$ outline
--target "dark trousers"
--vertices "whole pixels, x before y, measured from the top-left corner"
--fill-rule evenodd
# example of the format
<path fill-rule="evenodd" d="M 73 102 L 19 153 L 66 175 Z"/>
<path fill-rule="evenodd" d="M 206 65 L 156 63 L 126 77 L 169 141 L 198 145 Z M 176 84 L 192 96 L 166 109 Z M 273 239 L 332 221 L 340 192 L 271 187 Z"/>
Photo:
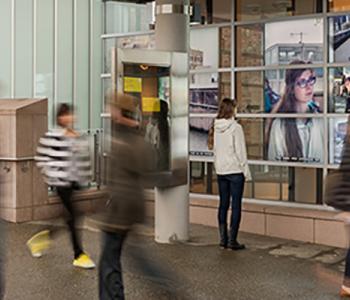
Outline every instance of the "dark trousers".
<path fill-rule="evenodd" d="M 239 229 L 241 218 L 241 210 L 244 187 L 245 178 L 242 172 L 241 174 L 217 175 L 220 199 L 218 214 L 218 220 L 220 228 L 227 228 L 227 216 L 230 205 L 230 200 L 232 200 L 231 204 L 232 210 L 230 227 L 230 231 L 229 242 L 233 243 L 237 242 L 237 237 Z M 227 244 L 227 237 L 222 237 L 223 241 L 224 239 Z"/>
<path fill-rule="evenodd" d="M 125 299 L 124 294 L 124 289 L 122 276 L 121 255 L 123 244 L 127 235 L 127 231 L 123 232 L 114 232 L 116 233 L 103 232 L 103 237 L 102 253 L 100 258 L 99 269 L 99 300 L 106 300 Z"/>
<path fill-rule="evenodd" d="M 79 257 L 79 255 L 83 253 L 82 247 L 81 244 L 76 228 L 76 218 L 77 216 L 76 212 L 72 203 L 73 187 L 58 187 L 57 192 L 64 206 L 68 213 L 66 220 L 66 223 L 69 229 L 71 237 L 72 245 L 73 245 L 74 257 L 75 258 Z"/>
<path fill-rule="evenodd" d="M 125 299 L 122 272 L 121 256 L 124 243 L 128 235 L 128 231 L 120 231 L 111 233 L 107 232 L 102 232 L 103 237 L 102 251 L 99 264 L 99 300 L 120 300 Z M 149 282 L 156 292 L 160 290 L 167 295 L 167 299 L 186 299 L 182 294 L 180 297 L 179 284 L 175 275 L 166 266 L 166 264 L 161 262 L 159 258 L 152 259 L 140 238 L 134 235 L 128 243 L 127 253 L 131 260 L 130 267 L 134 273 L 137 269 L 140 275 Z"/>
<path fill-rule="evenodd" d="M 348 287 L 350 287 L 350 249 L 349 247 L 347 254 L 345 262 L 346 262 L 345 267 L 344 280 L 344 284 Z"/>

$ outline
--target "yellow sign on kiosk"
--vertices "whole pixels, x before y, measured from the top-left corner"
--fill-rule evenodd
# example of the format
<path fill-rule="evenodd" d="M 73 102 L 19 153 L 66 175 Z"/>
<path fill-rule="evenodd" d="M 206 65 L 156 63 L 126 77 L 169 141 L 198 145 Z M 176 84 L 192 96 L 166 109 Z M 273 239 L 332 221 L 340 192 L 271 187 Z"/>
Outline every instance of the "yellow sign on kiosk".
<path fill-rule="evenodd" d="M 155 97 L 143 97 L 142 100 L 142 111 L 145 112 L 160 112 L 160 99 Z"/>
<path fill-rule="evenodd" d="M 142 80 L 141 78 L 133 77 L 124 77 L 124 92 L 142 93 Z"/>

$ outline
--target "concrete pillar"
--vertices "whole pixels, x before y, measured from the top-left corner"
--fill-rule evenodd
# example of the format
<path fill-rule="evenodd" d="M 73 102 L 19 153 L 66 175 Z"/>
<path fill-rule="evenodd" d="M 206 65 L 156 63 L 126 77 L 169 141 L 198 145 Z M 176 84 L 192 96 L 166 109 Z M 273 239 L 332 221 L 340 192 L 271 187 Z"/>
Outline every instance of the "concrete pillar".
<path fill-rule="evenodd" d="M 189 2 L 188 0 L 156 0 L 156 20 L 155 31 L 156 49 L 159 50 L 179 52 L 188 52 L 189 45 L 188 40 L 189 34 L 189 16 L 188 12 Z"/>
<path fill-rule="evenodd" d="M 189 185 L 188 184 L 175 187 L 155 188 L 155 240 L 160 243 L 168 243 L 175 240 L 188 240 L 189 236 Z M 189 19 L 188 10 L 189 0 L 156 0 L 156 27 L 155 25 L 156 49 L 159 50 L 177 52 L 184 52 L 188 53 L 189 44 L 188 40 L 189 34 Z"/>

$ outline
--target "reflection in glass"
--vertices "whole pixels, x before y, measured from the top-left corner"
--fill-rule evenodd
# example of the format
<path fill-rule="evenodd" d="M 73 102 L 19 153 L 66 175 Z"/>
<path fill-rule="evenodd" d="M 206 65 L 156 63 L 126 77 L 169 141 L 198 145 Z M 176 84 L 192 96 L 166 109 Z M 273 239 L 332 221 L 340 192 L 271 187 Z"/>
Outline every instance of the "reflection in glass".
<path fill-rule="evenodd" d="M 240 67 L 251 66 L 262 66 L 264 62 L 263 50 L 264 36 L 264 26 L 260 24 L 255 24 L 253 25 L 244 25 L 236 27 L 236 45 L 235 49 L 236 55 L 236 66 Z"/>
<path fill-rule="evenodd" d="M 212 152 L 208 148 L 207 143 L 209 130 L 213 123 L 214 118 L 208 117 L 190 117 L 190 154 L 196 156 L 212 156 Z"/>
<path fill-rule="evenodd" d="M 196 162 L 192 161 L 190 164 L 190 192 L 192 193 L 207 194 L 218 195 L 218 189 L 217 178 L 214 165 L 212 162 Z M 251 182 L 246 182 L 245 185 L 244 198 L 252 198 L 252 193 Z"/>
<path fill-rule="evenodd" d="M 212 113 L 216 114 L 218 107 L 219 100 L 225 98 L 225 97 L 230 98 L 231 92 L 231 73 L 196 73 L 190 75 L 190 113 Z"/>
<path fill-rule="evenodd" d="M 340 67 L 338 68 L 330 68 L 329 71 L 329 113 L 350 113 L 350 67 Z"/>
<path fill-rule="evenodd" d="M 252 181 L 245 183 L 244 198 L 278 201 L 284 201 L 313 204 L 322 204 L 322 169 L 285 167 L 281 166 L 271 166 L 249 165 L 252 175 Z M 193 193 L 218 195 L 217 179 L 213 163 L 207 162 L 190 162 L 190 179 L 191 177 L 190 190 Z M 310 188 L 305 189 L 306 185 Z"/>
<path fill-rule="evenodd" d="M 238 104 L 237 108 L 239 113 L 257 113 L 264 112 L 264 101 L 263 103 L 264 95 L 264 79 L 263 72 L 257 71 L 251 72 L 240 72 L 236 73 L 236 91 L 235 99 L 236 97 Z"/>
<path fill-rule="evenodd" d="M 265 132 L 268 152 L 267 159 L 274 161 L 285 161 L 311 163 L 323 163 L 324 159 L 324 121 L 320 118 L 275 118 L 272 123 L 268 122 L 266 123 Z"/>
<path fill-rule="evenodd" d="M 231 22 L 232 6 L 232 0 L 219 0 L 221 1 L 213 0 L 196 0 L 198 1 L 193 1 L 198 8 L 198 5 L 201 12 L 202 22 L 200 23 L 205 24 L 220 23 Z"/>
<path fill-rule="evenodd" d="M 323 94 L 323 68 L 314 69 L 305 67 L 304 69 L 275 70 L 240 72 L 236 72 L 236 98 L 238 101 L 238 113 L 315 113 L 322 112 L 324 107 Z M 304 64 L 301 60 L 298 64 Z"/>
<path fill-rule="evenodd" d="M 257 199 L 287 201 L 289 193 L 288 192 L 289 185 L 288 182 L 288 167 L 263 166 L 255 165 L 251 165 L 250 168 L 252 174 L 253 180 L 251 186 L 251 198 Z"/>
<path fill-rule="evenodd" d="M 239 123 L 242 125 L 245 137 L 247 150 L 248 159 L 253 160 L 263 160 L 265 156 L 264 154 L 265 150 L 264 149 L 265 145 L 264 138 L 264 119 L 239 119 Z"/>
<path fill-rule="evenodd" d="M 280 65 L 287 64 L 295 60 L 309 61 L 313 63 L 322 63 L 323 59 L 323 20 L 318 18 L 316 19 L 311 19 L 288 21 L 269 23 L 265 24 L 265 65 L 271 65 L 275 64 Z"/>
<path fill-rule="evenodd" d="M 219 28 L 203 28 L 191 30 L 190 35 L 190 65 L 191 69 L 204 70 L 217 69 L 219 65 Z"/>
<path fill-rule="evenodd" d="M 220 58 L 219 67 L 222 68 L 227 68 L 231 67 L 231 27 L 222 27 L 219 29 L 220 39 L 220 53 L 219 51 Z"/>
<path fill-rule="evenodd" d="M 236 0 L 236 21 L 258 20 L 262 18 L 269 18 L 285 16 L 299 15 L 317 13 L 322 12 L 322 0 L 290 0 L 282 1 L 260 0 Z"/>
<path fill-rule="evenodd" d="M 218 73 L 197 73 L 195 74 L 191 74 L 190 80 L 190 113 L 216 113 L 218 108 L 218 98 L 219 90 Z"/>
<path fill-rule="evenodd" d="M 152 3 L 144 4 L 140 4 L 136 5 L 131 3 L 121 3 L 114 1 L 106 1 L 105 16 L 105 33 L 119 33 L 136 32 L 140 32 L 149 30 L 149 26 L 152 22 Z"/>
<path fill-rule="evenodd" d="M 343 16 L 337 16 L 329 18 L 329 62 L 350 62 L 350 15 L 345 15 Z"/>
<path fill-rule="evenodd" d="M 332 12 L 349 11 L 350 9 L 350 2 L 347 0 L 328 0 L 328 9 L 331 13 Z"/>
<path fill-rule="evenodd" d="M 146 141 L 152 145 L 157 154 L 157 169 L 161 171 L 168 170 L 170 165 L 169 147 L 170 143 L 169 136 L 169 105 L 170 69 L 166 67 L 132 64 L 124 64 L 124 69 L 123 76 L 124 92 L 133 95 L 137 100 L 137 104 L 139 112 L 139 116 Z"/>
<path fill-rule="evenodd" d="M 341 162 L 341 158 L 344 142 L 348 128 L 348 122 L 347 118 L 334 118 L 329 120 L 329 163 L 332 164 L 338 164 Z"/>

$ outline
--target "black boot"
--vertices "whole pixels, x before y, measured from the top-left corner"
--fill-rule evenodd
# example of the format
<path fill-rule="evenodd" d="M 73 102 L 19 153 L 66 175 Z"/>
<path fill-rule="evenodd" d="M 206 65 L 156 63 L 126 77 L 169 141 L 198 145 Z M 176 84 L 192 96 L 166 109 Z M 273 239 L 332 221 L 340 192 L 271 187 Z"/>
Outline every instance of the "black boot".
<path fill-rule="evenodd" d="M 220 248 L 225 249 L 227 248 L 228 239 L 227 230 L 227 225 L 225 224 L 219 224 L 220 241 Z"/>
<path fill-rule="evenodd" d="M 237 240 L 237 236 L 238 234 L 237 230 L 234 230 L 231 226 L 230 233 L 230 237 L 229 248 L 232 250 L 241 250 L 245 249 L 245 245 L 244 244 L 240 244 Z"/>

